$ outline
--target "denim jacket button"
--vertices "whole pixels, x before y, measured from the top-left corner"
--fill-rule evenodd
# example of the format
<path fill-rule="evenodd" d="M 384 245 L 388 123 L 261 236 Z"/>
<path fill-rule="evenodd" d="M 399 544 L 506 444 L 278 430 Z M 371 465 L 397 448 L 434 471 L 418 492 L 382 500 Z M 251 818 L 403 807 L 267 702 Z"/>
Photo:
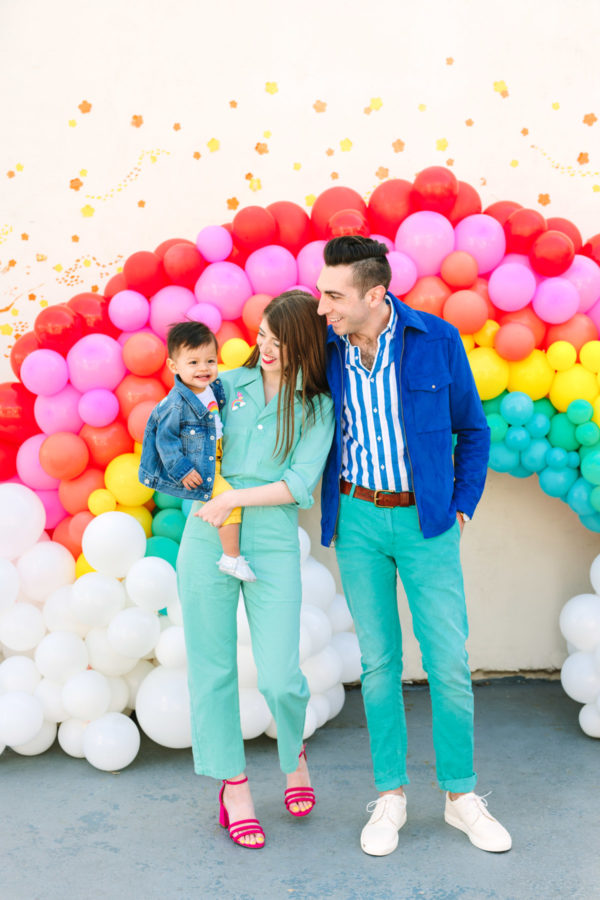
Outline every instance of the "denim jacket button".
<path fill-rule="evenodd" d="M 146 478 L 145 480 L 145 484 L 149 484 L 150 483 L 150 479 Z"/>
<path fill-rule="evenodd" d="M 211 434 L 210 437 L 211 441 L 212 440 L 216 439 L 213 437 L 215 436 Z"/>
<path fill-rule="evenodd" d="M 212 456 L 210 456 L 209 459 L 209 461 L 214 461 L 214 457 Z"/>
<path fill-rule="evenodd" d="M 191 434 L 189 435 L 195 435 L 195 433 L 196 433 L 194 429 L 191 429 L 189 433 Z"/>
<path fill-rule="evenodd" d="M 207 480 L 208 482 L 209 480 L 209 482 L 213 480 L 212 477 L 208 477 Z"/>

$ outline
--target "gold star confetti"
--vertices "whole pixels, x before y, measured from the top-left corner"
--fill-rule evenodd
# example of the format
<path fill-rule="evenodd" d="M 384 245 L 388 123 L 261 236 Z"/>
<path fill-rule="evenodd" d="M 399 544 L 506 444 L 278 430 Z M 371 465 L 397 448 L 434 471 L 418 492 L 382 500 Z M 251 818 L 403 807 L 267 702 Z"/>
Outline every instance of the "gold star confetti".
<path fill-rule="evenodd" d="M 200 152 L 196 151 L 193 154 L 193 158 L 197 160 L 201 158 L 201 156 Z"/>
<path fill-rule="evenodd" d="M 133 115 L 130 123 L 133 127 L 140 128 L 143 123 L 143 117 L 140 115 Z"/>
<path fill-rule="evenodd" d="M 313 206 L 316 200 L 316 196 L 314 194 L 310 194 L 305 196 L 305 205 L 309 207 Z"/>
<path fill-rule="evenodd" d="M 504 95 L 508 95 L 508 91 L 507 86 L 504 80 L 496 81 L 493 84 L 494 91 L 499 93 L 504 96 Z"/>
<path fill-rule="evenodd" d="M 71 238 L 72 242 L 79 242 L 79 236 L 77 235 L 72 235 Z"/>
<path fill-rule="evenodd" d="M 342 152 L 349 152 L 352 148 L 352 141 L 348 138 L 346 138 L 340 141 L 340 147 Z"/>
<path fill-rule="evenodd" d="M 474 121 L 470 118 L 465 121 L 465 125 L 468 127 L 472 127 L 474 123 Z"/>
<path fill-rule="evenodd" d="M 238 104 L 237 101 L 233 100 L 229 101 L 229 106 L 234 109 L 237 108 Z"/>
<path fill-rule="evenodd" d="M 600 185 L 596 184 L 592 187 L 593 192 L 600 192 Z"/>
<path fill-rule="evenodd" d="M 369 115 L 372 113 L 372 110 L 370 106 L 363 108 L 363 110 L 364 114 Z"/>
<path fill-rule="evenodd" d="M 83 186 L 83 182 L 78 178 L 75 178 L 70 180 L 70 189 L 77 191 Z"/>
<path fill-rule="evenodd" d="M 329 148 L 325 151 L 327 156 L 333 156 L 334 154 L 334 150 L 331 148 Z"/>
<path fill-rule="evenodd" d="M 219 150 L 220 146 L 220 141 L 215 138 L 211 138 L 207 143 L 207 147 L 209 148 L 210 152 L 215 152 Z"/>
<path fill-rule="evenodd" d="M 385 167 L 381 166 L 375 172 L 376 177 L 380 179 L 384 179 L 388 177 L 389 175 L 389 169 Z"/>
<path fill-rule="evenodd" d="M 271 131 L 267 131 L 269 130 L 263 132 L 263 136 L 265 139 L 269 139 L 272 135 Z"/>
<path fill-rule="evenodd" d="M 547 194 L 540 193 L 538 196 L 538 203 L 543 206 L 550 204 L 550 195 L 546 193 Z"/>
<path fill-rule="evenodd" d="M 73 128 L 76 127 L 77 123 L 76 120 L 72 119 L 68 122 L 69 127 Z"/>
<path fill-rule="evenodd" d="M 527 136 L 529 133 L 529 129 L 524 127 L 521 131 L 521 133 L 523 136 Z"/>
<path fill-rule="evenodd" d="M 137 202 L 137 206 L 141 208 L 144 208 L 146 204 L 144 200 L 140 200 Z"/>
<path fill-rule="evenodd" d="M 228 209 L 233 210 L 237 209 L 239 205 L 239 201 L 236 197 L 232 197 L 227 199 L 227 207 Z"/>
<path fill-rule="evenodd" d="M 419 104 L 418 106 L 418 110 L 422 112 L 426 111 L 427 107 L 426 104 Z"/>
<path fill-rule="evenodd" d="M 446 60 L 446 64 L 449 66 L 453 65 L 454 61 L 455 60 L 451 57 L 447 57 Z"/>
<path fill-rule="evenodd" d="M 4 335 L 9 336 L 13 333 L 13 329 L 14 330 L 12 326 L 8 324 L 3 324 L 0 328 L 0 334 Z"/>
<path fill-rule="evenodd" d="M 513 159 L 510 163 L 510 166 L 514 168 L 518 167 L 519 164 L 517 160 Z"/>
<path fill-rule="evenodd" d="M 273 95 L 278 92 L 278 86 L 276 82 L 267 82 L 265 85 L 265 91 L 270 94 Z"/>
<path fill-rule="evenodd" d="M 86 177 L 88 173 L 89 172 L 85 169 L 81 169 L 79 173 L 80 176 L 82 177 Z"/>
<path fill-rule="evenodd" d="M 6 172 L 8 178 L 14 178 L 15 176 L 15 172 L 11 170 L 10 170 Z"/>
<path fill-rule="evenodd" d="M 293 169 L 296 171 L 300 171 L 301 167 L 301 163 L 297 162 L 296 161 L 293 165 Z"/>
<path fill-rule="evenodd" d="M 250 189 L 254 192 L 261 190 L 262 186 L 261 182 L 259 178 L 252 178 L 249 183 L 249 185 Z"/>
<path fill-rule="evenodd" d="M 580 152 L 580 153 L 577 158 L 577 162 L 581 165 L 588 164 L 589 162 L 589 154 L 586 152 Z"/>
<path fill-rule="evenodd" d="M 26 241 L 29 239 L 29 235 L 26 233 L 22 233 L 21 236 L 21 240 Z"/>
<path fill-rule="evenodd" d="M 370 102 L 370 106 L 373 111 L 377 111 L 382 107 L 383 103 L 382 99 L 379 97 L 374 97 L 376 98 L 371 98 Z"/>
<path fill-rule="evenodd" d="M 36 261 L 41 262 L 43 262 L 47 260 L 47 255 L 40 253 L 36 253 Z"/>
<path fill-rule="evenodd" d="M 83 263 L 84 267 L 88 268 L 91 267 L 91 260 L 89 259 L 84 259 Z"/>
<path fill-rule="evenodd" d="M 586 114 L 583 118 L 583 123 L 591 127 L 597 120 L 597 118 L 594 113 L 589 113 L 591 114 Z"/>
<path fill-rule="evenodd" d="M 266 143 L 257 142 L 254 149 L 259 155 L 263 155 L 268 153 L 269 151 L 268 147 Z"/>
<path fill-rule="evenodd" d="M 53 269 L 58 272 L 60 273 L 63 269 L 63 266 L 60 264 L 56 264 L 58 265 L 53 266 Z"/>
<path fill-rule="evenodd" d="M 91 217 L 95 214 L 95 210 L 91 205 L 87 204 L 83 207 L 82 206 L 81 212 L 84 217 Z"/>
<path fill-rule="evenodd" d="M 332 180 L 337 180 L 339 177 L 339 173 L 335 172 L 332 172 L 330 176 Z"/>
<path fill-rule="evenodd" d="M 441 151 L 445 151 L 448 147 L 448 141 L 444 138 L 436 140 L 436 150 Z"/>
<path fill-rule="evenodd" d="M 80 111 L 82 114 L 86 114 L 90 112 L 92 108 L 92 105 L 86 100 L 85 100 L 80 103 L 78 107 Z"/>
<path fill-rule="evenodd" d="M 15 316 L 19 315 L 19 313 L 18 309 L 14 308 L 12 310 L 11 308 L 11 313 L 14 317 Z"/>
<path fill-rule="evenodd" d="M 557 102 L 553 102 L 552 104 L 552 108 L 553 110 L 557 110 L 560 109 L 560 104 Z"/>
<path fill-rule="evenodd" d="M 181 130 L 181 124 L 177 122 L 175 124 L 174 122 L 173 129 L 174 131 L 178 131 Z"/>
<path fill-rule="evenodd" d="M 318 113 L 321 113 L 326 111 L 327 104 L 321 100 L 317 100 L 313 105 L 313 109 Z"/>
<path fill-rule="evenodd" d="M 392 143 L 392 147 L 394 151 L 394 152 L 398 153 L 403 151 L 405 147 L 405 142 L 399 139 L 397 139 Z"/>
<path fill-rule="evenodd" d="M 16 165 L 15 168 L 17 172 L 22 172 L 24 167 L 23 166 L 23 165 L 19 163 L 19 164 Z"/>
<path fill-rule="evenodd" d="M 48 301 L 46 300 L 41 300 L 40 303 L 40 307 L 45 308 L 48 306 Z"/>

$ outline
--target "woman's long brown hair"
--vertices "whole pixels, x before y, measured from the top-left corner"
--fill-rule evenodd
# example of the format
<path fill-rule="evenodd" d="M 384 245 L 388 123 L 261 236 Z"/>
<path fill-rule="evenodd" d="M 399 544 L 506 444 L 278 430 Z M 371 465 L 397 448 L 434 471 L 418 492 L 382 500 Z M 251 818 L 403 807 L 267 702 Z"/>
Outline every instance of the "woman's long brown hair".
<path fill-rule="evenodd" d="M 298 373 L 302 372 L 302 387 L 301 396 L 304 422 L 307 414 L 314 420 L 316 414 L 315 401 L 320 402 L 319 395 L 329 392 L 326 374 L 326 345 L 327 329 L 325 318 L 317 313 L 318 300 L 304 291 L 292 290 L 283 293 L 271 301 L 263 312 L 270 329 L 280 343 L 281 367 L 277 409 L 277 427 L 274 453 L 285 457 L 294 445 L 296 425 L 294 411 L 294 397 Z M 249 368 L 255 368 L 260 359 L 260 351 L 256 346 L 244 365 Z"/>

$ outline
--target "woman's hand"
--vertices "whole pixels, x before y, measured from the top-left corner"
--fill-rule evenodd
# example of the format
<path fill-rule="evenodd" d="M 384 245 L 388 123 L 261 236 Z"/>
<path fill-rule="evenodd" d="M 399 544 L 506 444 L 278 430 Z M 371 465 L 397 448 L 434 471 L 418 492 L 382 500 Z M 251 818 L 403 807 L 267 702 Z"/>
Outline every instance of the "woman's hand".
<path fill-rule="evenodd" d="M 205 503 L 194 515 L 199 517 L 204 521 L 213 526 L 219 528 L 224 522 L 232 510 L 238 505 L 235 501 L 234 495 L 236 494 L 236 490 L 228 490 Z"/>

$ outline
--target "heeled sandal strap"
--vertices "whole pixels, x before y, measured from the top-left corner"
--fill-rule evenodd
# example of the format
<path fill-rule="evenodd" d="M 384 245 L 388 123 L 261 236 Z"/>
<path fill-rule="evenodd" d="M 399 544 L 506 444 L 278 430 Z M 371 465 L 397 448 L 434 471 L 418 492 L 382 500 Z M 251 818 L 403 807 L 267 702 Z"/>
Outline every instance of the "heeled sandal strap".
<path fill-rule="evenodd" d="M 316 801 L 315 796 L 314 789 L 310 787 L 287 788 L 284 793 L 284 801 L 288 809 L 291 804 L 303 802 L 310 802 L 314 805 Z"/>
<path fill-rule="evenodd" d="M 264 837 L 264 832 L 257 819 L 248 819 L 244 820 L 239 820 L 233 823 L 229 827 L 229 834 L 232 840 L 237 843 L 240 843 L 240 838 L 252 835 L 259 835 Z"/>
<path fill-rule="evenodd" d="M 245 776 L 241 779 L 237 780 L 223 779 L 223 784 L 234 785 L 240 785 L 246 783 L 249 777 Z"/>

